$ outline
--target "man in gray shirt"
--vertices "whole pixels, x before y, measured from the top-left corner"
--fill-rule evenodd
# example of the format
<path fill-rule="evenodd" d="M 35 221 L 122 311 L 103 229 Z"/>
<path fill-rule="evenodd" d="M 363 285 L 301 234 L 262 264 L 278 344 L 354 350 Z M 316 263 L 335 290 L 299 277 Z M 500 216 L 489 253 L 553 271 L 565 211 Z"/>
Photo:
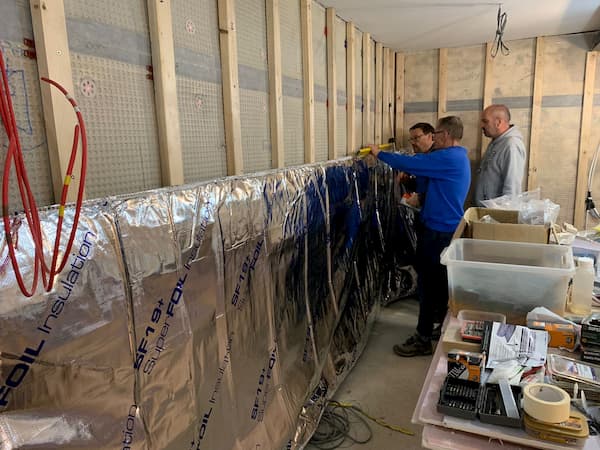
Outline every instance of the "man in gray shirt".
<path fill-rule="evenodd" d="M 510 110 L 504 105 L 491 105 L 482 112 L 481 123 L 483 134 L 492 139 L 481 162 L 478 172 L 474 195 L 475 206 L 482 206 L 481 201 L 498 197 L 504 195 L 513 195 L 520 194 L 522 190 L 522 184 L 525 168 L 526 151 L 521 132 L 515 126 L 510 124 Z"/>

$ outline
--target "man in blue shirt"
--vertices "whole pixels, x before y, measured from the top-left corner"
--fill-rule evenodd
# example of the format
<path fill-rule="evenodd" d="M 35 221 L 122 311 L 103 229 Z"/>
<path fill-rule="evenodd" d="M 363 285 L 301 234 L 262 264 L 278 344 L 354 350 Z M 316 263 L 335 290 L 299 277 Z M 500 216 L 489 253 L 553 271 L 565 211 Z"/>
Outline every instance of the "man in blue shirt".
<path fill-rule="evenodd" d="M 459 145 L 463 134 L 463 125 L 461 119 L 455 116 L 448 116 L 439 119 L 434 133 L 433 148 L 432 152 L 410 156 L 380 151 L 377 146 L 371 146 L 371 153 L 380 160 L 397 169 L 428 179 L 425 201 L 421 211 L 422 228 L 419 232 L 417 242 L 416 268 L 418 275 L 419 316 L 416 333 L 403 344 L 394 346 L 394 352 L 400 356 L 428 355 L 432 353 L 431 337 L 435 318 L 442 311 L 446 311 L 448 302 L 448 285 L 446 268 L 440 262 L 440 255 L 443 249 L 449 245 L 453 234 L 464 213 L 464 203 L 469 189 L 471 170 L 467 149 Z"/>

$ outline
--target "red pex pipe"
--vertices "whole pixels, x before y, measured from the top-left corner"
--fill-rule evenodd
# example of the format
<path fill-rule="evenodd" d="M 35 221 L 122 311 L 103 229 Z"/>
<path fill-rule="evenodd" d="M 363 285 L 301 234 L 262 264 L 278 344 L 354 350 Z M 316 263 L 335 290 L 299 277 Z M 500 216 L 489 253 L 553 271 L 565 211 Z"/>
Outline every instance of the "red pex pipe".
<path fill-rule="evenodd" d="M 57 88 L 71 104 L 75 112 L 77 120 L 74 131 L 72 148 L 60 198 L 56 231 L 50 266 L 46 264 L 43 251 L 43 235 L 36 203 L 28 178 L 20 142 L 8 81 L 7 73 L 2 52 L 0 52 L 0 74 L 2 78 L 0 85 L 0 116 L 9 140 L 3 173 L 2 192 L 2 203 L 3 219 L 9 256 L 20 290 L 26 297 L 30 297 L 36 292 L 38 281 L 41 275 L 43 285 L 46 291 L 51 291 L 56 275 L 64 269 L 74 241 L 82 207 L 87 166 L 87 138 L 84 121 L 80 109 L 73 98 L 59 83 L 42 76 L 42 80 Z M 27 290 L 16 256 L 11 231 L 9 210 L 9 186 L 10 170 L 13 160 L 19 190 L 26 218 L 35 248 L 34 255 L 34 270 L 31 288 Z M 79 185 L 73 222 L 60 264 L 58 261 L 67 196 L 73 173 L 80 138 L 81 136 L 81 169 L 79 175 Z"/>

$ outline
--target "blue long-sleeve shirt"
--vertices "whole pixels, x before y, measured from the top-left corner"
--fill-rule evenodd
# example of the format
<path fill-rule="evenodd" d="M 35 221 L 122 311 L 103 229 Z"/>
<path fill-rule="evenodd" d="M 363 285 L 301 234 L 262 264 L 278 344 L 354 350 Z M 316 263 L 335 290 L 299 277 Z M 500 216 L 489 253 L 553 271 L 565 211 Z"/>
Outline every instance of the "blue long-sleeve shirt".
<path fill-rule="evenodd" d="M 445 232 L 453 232 L 462 218 L 464 211 L 464 203 L 469 189 L 471 177 L 471 169 L 466 147 L 454 146 L 428 153 L 410 156 L 386 152 L 380 152 L 378 158 L 392 167 L 418 176 L 428 177 L 428 181 L 425 199 L 421 212 L 421 220 L 426 227 L 436 231 Z"/>

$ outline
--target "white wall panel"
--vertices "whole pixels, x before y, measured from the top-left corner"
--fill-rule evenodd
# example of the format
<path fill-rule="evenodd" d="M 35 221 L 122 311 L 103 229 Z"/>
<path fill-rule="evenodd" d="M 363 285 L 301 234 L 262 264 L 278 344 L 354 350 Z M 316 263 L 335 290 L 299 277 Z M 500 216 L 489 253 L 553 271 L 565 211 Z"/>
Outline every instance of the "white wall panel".
<path fill-rule="evenodd" d="M 217 0 L 183 0 L 172 3 L 172 13 L 177 81 L 184 176 L 185 182 L 192 182 L 220 177 L 227 175 L 222 91 L 217 5 Z"/>
<path fill-rule="evenodd" d="M 101 3 L 90 0 L 65 0 L 65 10 L 74 84 L 76 88 L 75 97 L 80 104 L 88 132 L 88 172 L 86 182 L 86 193 L 89 198 L 140 191 L 161 186 L 160 162 L 154 96 L 154 88 L 147 66 L 151 64 L 149 35 L 146 2 L 142 0 L 107 1 Z"/>
<path fill-rule="evenodd" d="M 301 35 L 300 4 L 298 0 L 280 0 L 280 9 L 281 49 L 283 96 L 284 158 L 285 166 L 292 166 L 304 163 L 303 103 Z"/>
<path fill-rule="evenodd" d="M 267 39 L 265 5 L 265 0 L 236 0 L 235 5 L 235 11 L 237 27 L 238 61 L 240 88 L 240 110 L 241 129 L 244 164 L 244 173 L 250 173 L 270 169 L 272 165 L 272 155 L 270 137 L 267 54 Z"/>
<path fill-rule="evenodd" d="M 75 95 L 85 118 L 88 137 L 88 169 L 86 181 L 86 197 L 90 198 L 141 191 L 161 186 L 161 179 L 156 117 L 154 106 L 154 93 L 152 80 L 146 79 L 147 70 L 143 67 L 107 59 L 72 53 L 73 77 L 75 86 L 84 86 L 86 80 L 94 83 L 94 95 L 84 94 L 86 88 L 81 88 Z"/>

